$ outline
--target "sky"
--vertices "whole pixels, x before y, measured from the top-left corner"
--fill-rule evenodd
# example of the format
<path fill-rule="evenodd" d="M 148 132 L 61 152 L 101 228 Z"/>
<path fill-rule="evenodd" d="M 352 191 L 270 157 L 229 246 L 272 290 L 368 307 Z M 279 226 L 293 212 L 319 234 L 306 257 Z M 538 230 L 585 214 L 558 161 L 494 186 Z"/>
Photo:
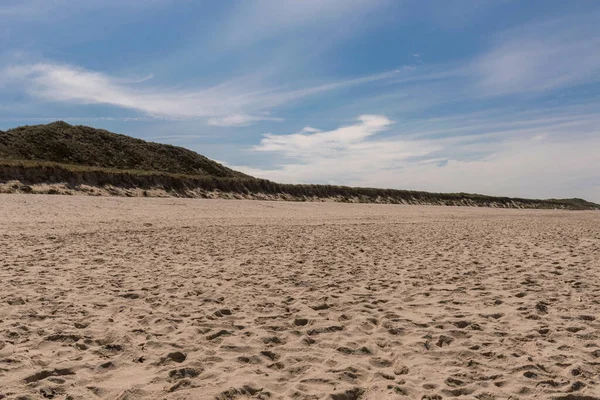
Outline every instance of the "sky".
<path fill-rule="evenodd" d="M 152 141 L 186 147 L 248 174 L 284 183 L 318 183 L 445 192 L 467 192 L 516 197 L 545 198 L 579 197 L 600 203 L 600 23 L 600 1 L 506 0 L 231 0 L 227 1 L 169 0 L 0 0 L 0 130 L 61 120 L 72 124 L 88 125 Z"/>

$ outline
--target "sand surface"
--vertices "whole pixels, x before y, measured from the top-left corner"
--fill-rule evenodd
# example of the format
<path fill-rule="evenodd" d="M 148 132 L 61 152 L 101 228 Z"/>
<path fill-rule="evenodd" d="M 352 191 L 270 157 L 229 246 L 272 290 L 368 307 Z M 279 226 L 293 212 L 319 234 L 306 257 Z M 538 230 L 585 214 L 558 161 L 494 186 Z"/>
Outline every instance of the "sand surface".
<path fill-rule="evenodd" d="M 423 206 L 365 205 L 181 199 L 110 198 L 0 194 L 0 399 L 335 399 L 529 399 L 600 399 L 600 212 L 527 211 Z"/>

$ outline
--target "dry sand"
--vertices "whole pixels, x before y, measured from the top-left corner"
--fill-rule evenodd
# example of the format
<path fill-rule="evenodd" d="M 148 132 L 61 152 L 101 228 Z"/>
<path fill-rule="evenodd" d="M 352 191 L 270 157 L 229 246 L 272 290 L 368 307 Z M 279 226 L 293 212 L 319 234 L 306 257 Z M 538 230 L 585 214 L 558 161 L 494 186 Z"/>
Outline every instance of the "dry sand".
<path fill-rule="evenodd" d="M 600 393 L 600 212 L 532 211 L 442 207 L 179 199 L 109 198 L 0 194 L 0 398 L 19 399 L 248 399 L 446 399 L 455 397 L 485 399 L 599 399 Z"/>

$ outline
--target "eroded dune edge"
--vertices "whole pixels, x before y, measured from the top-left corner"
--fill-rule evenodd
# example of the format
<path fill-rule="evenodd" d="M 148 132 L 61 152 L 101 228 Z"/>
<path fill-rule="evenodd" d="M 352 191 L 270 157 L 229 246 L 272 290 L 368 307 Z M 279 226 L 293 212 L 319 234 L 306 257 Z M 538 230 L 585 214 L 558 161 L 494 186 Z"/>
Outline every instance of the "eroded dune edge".
<path fill-rule="evenodd" d="M 600 367 L 600 215 L 596 212 L 353 204 L 30 195 L 0 195 L 0 398 L 108 399 L 440 399 L 455 398 L 500 399 L 598 399 Z"/>
<path fill-rule="evenodd" d="M 7 167 L 0 165 L 0 194 L 49 194 L 102 196 L 221 199 L 233 199 L 306 202 L 370 203 L 375 204 L 435 205 L 504 208 L 578 210 L 600 210 L 600 205 L 579 198 L 561 199 L 529 199 L 491 196 L 465 193 L 434 193 L 418 191 L 303 184 L 281 184 L 265 180 L 252 178 L 247 179 L 173 175 L 142 171 L 131 173 L 122 171 L 94 169 L 74 172 L 61 166 L 38 168 Z"/>

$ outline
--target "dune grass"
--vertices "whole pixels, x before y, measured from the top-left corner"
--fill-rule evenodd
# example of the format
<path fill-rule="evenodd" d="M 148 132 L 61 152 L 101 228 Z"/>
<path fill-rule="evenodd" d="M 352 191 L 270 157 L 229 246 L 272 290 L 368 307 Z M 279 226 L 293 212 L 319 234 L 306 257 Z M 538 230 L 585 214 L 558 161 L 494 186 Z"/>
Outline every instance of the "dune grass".
<path fill-rule="evenodd" d="M 156 189 L 161 189 L 182 197 L 191 197 L 190 191 L 201 189 L 208 192 L 215 191 L 243 195 L 249 198 L 269 196 L 296 201 L 327 200 L 342 202 L 409 204 L 455 205 L 486 206 L 512 208 L 560 209 L 581 210 L 600 210 L 600 205 L 580 199 L 530 199 L 501 197 L 464 193 L 434 193 L 419 191 L 367 188 L 327 185 L 297 184 L 281 184 L 262 179 L 247 177 L 221 177 L 172 173 L 157 171 L 97 167 L 73 164 L 67 164 L 45 161 L 17 160 L 0 160 L 0 182 L 19 181 L 26 185 L 64 183 L 73 188 L 83 185 L 102 187 L 107 185 L 121 188 Z"/>

